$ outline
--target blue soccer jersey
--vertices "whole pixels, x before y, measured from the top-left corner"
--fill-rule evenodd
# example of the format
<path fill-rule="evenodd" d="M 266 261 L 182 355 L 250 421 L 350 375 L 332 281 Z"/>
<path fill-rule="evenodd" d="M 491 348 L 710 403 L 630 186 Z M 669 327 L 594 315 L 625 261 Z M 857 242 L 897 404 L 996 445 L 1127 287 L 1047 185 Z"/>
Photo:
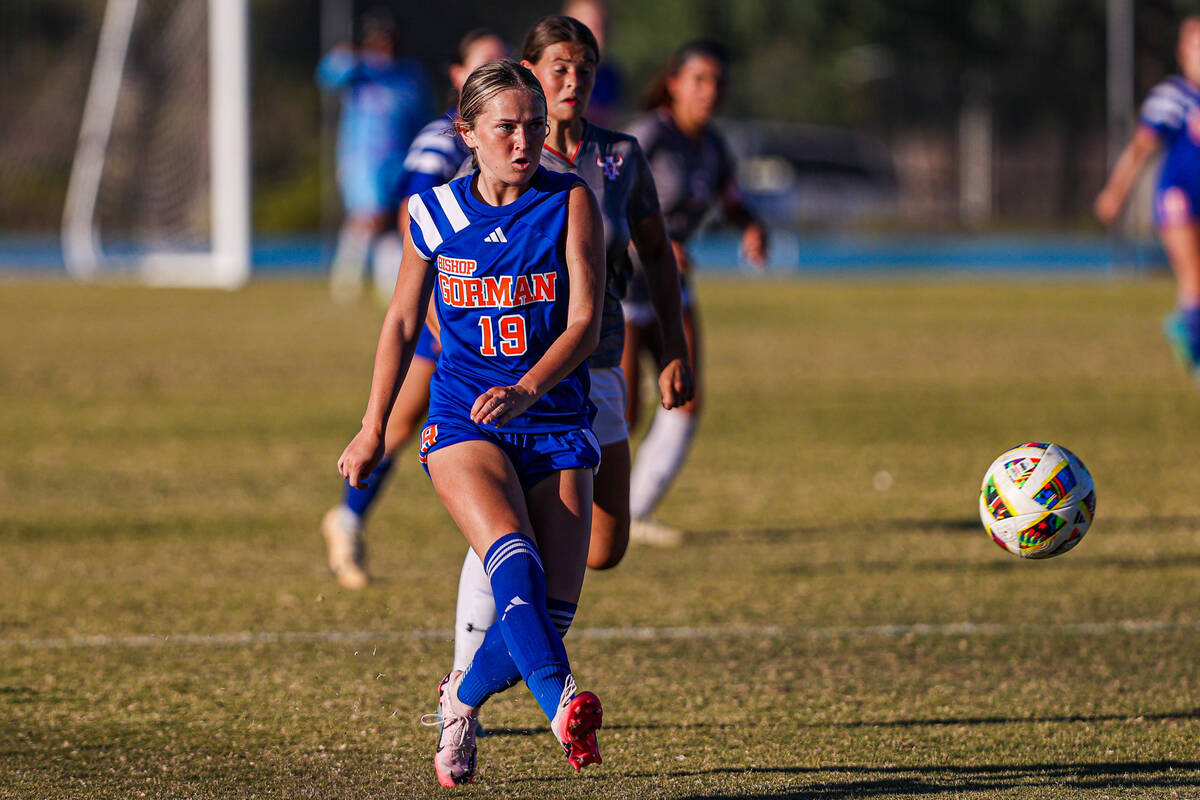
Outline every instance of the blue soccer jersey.
<path fill-rule="evenodd" d="M 458 116 L 457 110 L 452 109 L 426 125 L 413 140 L 404 162 L 405 176 L 401 189 L 401 196 L 410 196 L 447 182 L 455 177 L 466 160 L 470 159 L 471 151 L 454 129 L 454 122 Z"/>
<path fill-rule="evenodd" d="M 429 422 L 468 420 L 475 399 L 490 387 L 514 385 L 537 362 L 566 328 L 570 286 L 567 268 L 560 255 L 567 217 L 568 193 L 580 179 L 538 168 L 527 190 L 516 200 L 504 206 L 491 206 L 471 195 L 472 174 L 412 196 L 409 202 L 410 232 L 416 251 L 437 268 L 434 298 L 441 328 L 442 353 L 431 384 Z M 511 433 L 551 433 L 589 427 L 595 409 L 587 398 L 590 388 L 586 364 L 582 364 L 540 398 L 528 410 L 499 429 L 479 426 Z"/>
<path fill-rule="evenodd" d="M 1200 89 L 1177 74 L 1166 78 L 1152 89 L 1141 109 L 1140 123 L 1153 129 L 1162 141 L 1165 153 L 1158 181 L 1158 194 L 1155 205 L 1155 217 L 1160 224 L 1189 220 L 1200 214 L 1200 112 Z"/>

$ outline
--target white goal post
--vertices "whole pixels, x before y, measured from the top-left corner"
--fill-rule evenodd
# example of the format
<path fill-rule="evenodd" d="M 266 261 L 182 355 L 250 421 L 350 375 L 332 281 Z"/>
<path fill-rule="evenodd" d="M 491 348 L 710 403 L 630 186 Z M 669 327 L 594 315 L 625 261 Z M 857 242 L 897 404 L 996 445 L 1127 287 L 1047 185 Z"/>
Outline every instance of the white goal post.
<path fill-rule="evenodd" d="M 173 120 L 153 126 L 132 122 L 123 91 L 138 97 L 144 110 L 159 111 L 148 91 L 169 79 L 154 81 L 131 74 L 130 55 L 139 16 L 139 0 L 107 0 L 67 193 L 61 236 L 64 261 L 70 275 L 84 281 L 114 274 L 132 276 L 152 285 L 237 288 L 249 279 L 251 250 L 251 177 L 250 173 L 248 0 L 207 0 L 207 21 L 201 0 L 180 0 L 171 22 L 182 16 L 207 27 L 207 38 L 189 38 L 186 29 L 176 34 L 192 48 L 207 48 L 207 53 L 189 53 L 193 66 L 207 62 L 207 128 L 189 132 L 192 151 L 207 138 L 207 152 L 194 157 L 198 168 L 168 177 L 175 182 L 166 198 L 185 208 L 181 212 L 197 230 L 186 241 L 143 224 L 130 234 L 120 252 L 106 252 L 101 234 L 105 176 L 119 170 L 111 163 L 114 127 L 121 122 L 149 138 L 159 129 L 188 129 L 188 124 Z M 152 178 L 140 172 L 136 159 L 126 158 L 124 183 L 141 189 L 139 203 L 148 208 L 165 195 L 143 190 Z M 203 97 L 185 96 L 177 89 L 174 101 L 181 109 L 203 104 Z M 152 51 L 148 60 L 166 63 L 165 75 L 170 75 L 171 57 Z M 173 49 L 165 34 L 153 29 L 144 36 L 164 36 L 161 50 Z M 171 161 L 171 151 L 164 147 L 158 161 Z M 153 43 L 137 42 L 143 50 L 153 50 Z M 197 92 L 204 82 L 204 74 L 195 78 Z"/>

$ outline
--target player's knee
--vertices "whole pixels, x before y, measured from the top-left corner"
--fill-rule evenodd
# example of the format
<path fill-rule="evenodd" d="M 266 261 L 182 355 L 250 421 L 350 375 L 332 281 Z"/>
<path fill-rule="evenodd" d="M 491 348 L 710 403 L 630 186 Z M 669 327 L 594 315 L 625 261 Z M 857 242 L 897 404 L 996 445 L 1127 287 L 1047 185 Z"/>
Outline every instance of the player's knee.
<path fill-rule="evenodd" d="M 600 526 L 594 525 L 589 549 L 588 562 L 588 567 L 597 570 L 606 570 L 615 567 L 622 561 L 628 547 L 630 522 L 627 515 L 623 520 L 610 520 L 608 524 Z M 604 530 L 596 530 L 597 526 Z"/>

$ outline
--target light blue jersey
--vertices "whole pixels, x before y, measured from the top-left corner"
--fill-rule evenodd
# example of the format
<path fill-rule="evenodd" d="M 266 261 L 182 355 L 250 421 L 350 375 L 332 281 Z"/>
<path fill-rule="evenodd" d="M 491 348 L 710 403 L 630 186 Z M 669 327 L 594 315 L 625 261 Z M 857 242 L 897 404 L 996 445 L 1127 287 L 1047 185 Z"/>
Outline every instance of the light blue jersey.
<path fill-rule="evenodd" d="M 317 80 L 324 89 L 343 91 L 343 105 L 338 138 L 339 181 L 347 209 L 352 212 L 376 213 L 396 207 L 401 197 L 398 193 L 404 172 L 403 162 L 410 142 L 430 110 L 428 82 L 424 68 L 414 60 L 397 60 L 371 53 L 358 54 L 339 48 L 327 54 L 317 67 Z"/>
<path fill-rule="evenodd" d="M 566 328 L 570 286 L 567 268 L 561 256 L 569 192 L 581 180 L 539 167 L 527 190 L 516 200 L 504 206 L 490 206 L 471 194 L 474 173 L 411 196 L 409 203 L 411 241 L 420 256 L 437 267 L 434 299 L 441 328 L 442 352 L 431 383 L 429 423 L 469 421 L 470 410 L 477 397 L 491 387 L 514 385 L 539 360 Z M 582 364 L 501 430 L 510 434 L 554 433 L 589 429 L 595 409 L 588 398 L 590 384 L 586 364 Z M 499 430 L 482 424 L 480 429 Z"/>

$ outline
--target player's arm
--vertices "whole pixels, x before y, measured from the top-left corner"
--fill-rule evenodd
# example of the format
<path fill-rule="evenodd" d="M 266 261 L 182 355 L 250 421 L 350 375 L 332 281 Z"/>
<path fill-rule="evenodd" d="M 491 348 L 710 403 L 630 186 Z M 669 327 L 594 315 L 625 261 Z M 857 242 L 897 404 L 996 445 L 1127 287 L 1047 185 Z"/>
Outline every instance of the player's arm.
<path fill-rule="evenodd" d="M 569 296 L 566 327 L 532 368 L 513 386 L 491 388 L 476 399 L 471 411 L 471 418 L 475 423 L 502 425 L 522 413 L 547 391 L 563 379 L 592 353 L 599 341 L 605 274 L 602 221 L 597 201 L 590 190 L 582 182 L 570 190 L 563 251 L 569 279 Z"/>
<path fill-rule="evenodd" d="M 347 85 L 355 73 L 359 60 L 350 44 L 342 43 L 333 47 L 319 62 L 316 72 L 317 81 L 321 88 L 328 90 L 335 90 L 340 89 Z"/>
<path fill-rule="evenodd" d="M 339 472 L 355 487 L 363 489 L 363 482 L 384 455 L 384 433 L 389 415 L 413 354 L 424 320 L 433 284 L 434 272 L 427 261 L 417 251 L 410 236 L 405 236 L 402 261 L 394 293 L 384 318 L 377 348 L 370 392 L 360 431 L 345 449 L 338 461 Z"/>
<path fill-rule="evenodd" d="M 651 299 L 663 334 L 664 348 L 659 378 L 659 385 L 663 407 L 669 409 L 683 405 L 692 399 L 695 388 L 682 321 L 679 270 L 676 261 L 673 244 L 666 234 L 665 225 L 661 212 L 656 211 L 631 226 L 631 237 L 646 274 Z"/>
<path fill-rule="evenodd" d="M 726 180 L 721 193 L 722 206 L 727 219 L 742 230 L 741 248 L 744 255 L 753 266 L 760 270 L 766 267 L 768 240 L 766 228 L 746 204 L 736 181 L 731 177 Z"/>
<path fill-rule="evenodd" d="M 1104 187 L 1095 200 L 1094 209 L 1096 215 L 1105 225 L 1111 225 L 1118 219 L 1134 184 L 1149 160 L 1160 148 L 1160 137 L 1153 127 L 1143 123 L 1138 126 L 1131 140 L 1120 154 Z"/>
<path fill-rule="evenodd" d="M 398 230 L 402 232 L 409 230 L 410 219 L 408 205 L 411 195 L 418 191 L 411 191 L 402 198 L 397 216 Z M 440 343 L 440 323 L 437 317 L 436 308 L 433 303 L 429 302 L 424 320 L 424 324 L 434 336 Z"/>

